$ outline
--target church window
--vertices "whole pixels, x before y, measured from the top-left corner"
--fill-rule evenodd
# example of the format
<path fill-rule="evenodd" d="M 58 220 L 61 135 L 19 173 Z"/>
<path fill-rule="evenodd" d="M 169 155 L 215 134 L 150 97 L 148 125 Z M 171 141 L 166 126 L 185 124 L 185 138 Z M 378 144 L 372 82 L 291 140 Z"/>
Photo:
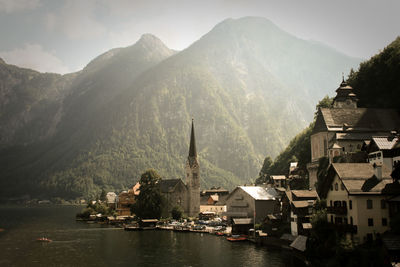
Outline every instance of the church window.
<path fill-rule="evenodd" d="M 197 173 L 193 173 L 193 178 L 198 178 L 198 174 Z"/>

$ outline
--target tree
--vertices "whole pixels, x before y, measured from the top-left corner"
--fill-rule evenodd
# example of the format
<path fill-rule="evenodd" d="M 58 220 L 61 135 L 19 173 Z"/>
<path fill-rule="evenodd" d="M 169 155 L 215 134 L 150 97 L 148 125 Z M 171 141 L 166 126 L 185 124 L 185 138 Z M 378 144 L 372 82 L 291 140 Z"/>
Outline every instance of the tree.
<path fill-rule="evenodd" d="M 269 156 L 267 156 L 264 160 L 263 165 L 261 171 L 260 169 L 259 177 L 256 179 L 255 184 L 258 185 L 268 182 L 269 178 L 269 175 L 268 175 L 271 165 L 272 167 L 273 162 L 272 158 Z"/>
<path fill-rule="evenodd" d="M 136 200 L 135 204 L 133 204 L 131 209 L 133 213 L 135 213 L 138 218 L 144 219 L 155 218 L 160 219 L 163 206 L 162 195 L 158 183 L 161 179 L 160 175 L 153 169 L 149 169 L 142 174 L 139 182 L 140 186 L 140 195 L 136 196 Z"/>
<path fill-rule="evenodd" d="M 322 108 L 328 108 L 332 107 L 333 101 L 333 97 L 329 97 L 327 94 L 322 100 L 320 100 L 316 106 L 316 112 L 314 114 L 314 120 L 316 119 L 318 112 L 319 109 Z"/>
<path fill-rule="evenodd" d="M 103 188 L 99 197 L 99 201 L 100 200 L 103 202 L 107 200 L 106 198 L 106 194 L 107 195 L 105 190 Z"/>
<path fill-rule="evenodd" d="M 177 220 L 181 219 L 183 212 L 181 208 L 182 207 L 176 206 L 172 209 L 171 214 L 172 218 L 176 220 Z"/>

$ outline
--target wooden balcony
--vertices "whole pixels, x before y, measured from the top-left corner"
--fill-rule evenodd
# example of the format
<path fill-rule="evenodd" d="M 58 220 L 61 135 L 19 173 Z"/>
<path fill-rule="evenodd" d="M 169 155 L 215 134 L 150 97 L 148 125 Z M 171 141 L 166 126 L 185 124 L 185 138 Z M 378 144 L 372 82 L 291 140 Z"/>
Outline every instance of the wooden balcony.
<path fill-rule="evenodd" d="M 347 215 L 347 207 L 342 207 L 344 206 L 338 207 L 334 207 L 334 206 L 332 207 L 327 207 L 327 212 L 328 214 L 343 215 Z"/>

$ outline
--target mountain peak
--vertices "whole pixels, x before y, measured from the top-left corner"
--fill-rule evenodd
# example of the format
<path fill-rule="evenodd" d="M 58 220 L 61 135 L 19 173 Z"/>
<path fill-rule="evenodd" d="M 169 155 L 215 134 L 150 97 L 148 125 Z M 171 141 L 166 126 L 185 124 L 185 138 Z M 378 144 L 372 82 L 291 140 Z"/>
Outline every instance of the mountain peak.
<path fill-rule="evenodd" d="M 154 48 L 157 47 L 166 47 L 166 46 L 159 38 L 152 34 L 148 33 L 144 34 L 143 34 L 139 40 L 134 44 L 136 45 L 140 45 L 144 47 Z"/>

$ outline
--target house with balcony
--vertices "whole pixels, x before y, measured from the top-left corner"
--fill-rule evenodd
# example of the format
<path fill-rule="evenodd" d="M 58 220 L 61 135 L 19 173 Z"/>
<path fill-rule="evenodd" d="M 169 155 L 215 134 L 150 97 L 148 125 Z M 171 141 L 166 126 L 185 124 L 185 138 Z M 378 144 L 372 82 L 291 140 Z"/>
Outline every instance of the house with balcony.
<path fill-rule="evenodd" d="M 389 230 L 389 211 L 385 196 L 382 192 L 386 185 L 392 183 L 393 179 L 390 176 L 390 171 L 381 165 L 366 163 L 332 163 L 328 170 L 327 178 L 324 183 L 321 197 L 326 199 L 327 203 L 327 216 L 328 222 L 332 223 L 338 231 L 343 231 L 347 237 L 356 243 L 360 244 L 370 240 L 374 240 L 379 235 Z"/>

